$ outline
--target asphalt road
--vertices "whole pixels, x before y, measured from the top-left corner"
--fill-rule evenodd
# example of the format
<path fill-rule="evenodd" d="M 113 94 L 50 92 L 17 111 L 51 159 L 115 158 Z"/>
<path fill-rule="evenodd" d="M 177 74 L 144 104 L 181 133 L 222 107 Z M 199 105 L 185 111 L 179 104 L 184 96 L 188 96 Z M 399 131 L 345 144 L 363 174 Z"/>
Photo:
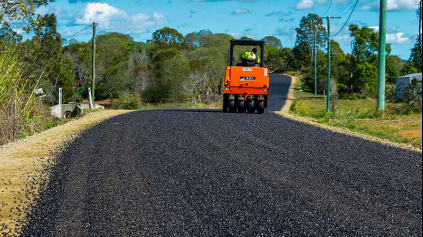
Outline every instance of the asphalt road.
<path fill-rule="evenodd" d="M 141 111 L 113 118 L 85 132 L 71 144 L 57 160 L 47 191 L 43 193 L 26 229 L 24 236 L 422 236 L 422 153 L 412 152 L 328 131 L 284 118 L 269 112 L 262 115 L 248 114 L 232 114 L 209 110 L 173 110 L 169 111 Z"/>
<path fill-rule="evenodd" d="M 271 74 L 270 77 L 269 93 L 268 100 L 268 107 L 266 111 L 272 112 L 281 110 L 286 101 L 286 100 L 291 82 L 291 77 L 283 75 L 277 74 Z"/>

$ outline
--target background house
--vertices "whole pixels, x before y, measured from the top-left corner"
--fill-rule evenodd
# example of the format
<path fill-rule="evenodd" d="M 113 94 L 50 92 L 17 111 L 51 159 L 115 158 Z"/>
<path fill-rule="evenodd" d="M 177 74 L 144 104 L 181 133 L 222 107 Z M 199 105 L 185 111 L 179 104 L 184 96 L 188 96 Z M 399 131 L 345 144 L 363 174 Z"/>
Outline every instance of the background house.
<path fill-rule="evenodd" d="M 422 73 L 414 73 L 416 74 L 412 74 L 399 77 L 396 80 L 396 99 L 400 101 L 404 100 L 406 91 L 407 89 L 411 84 L 411 83 L 415 77 L 416 78 L 419 80 L 420 89 L 420 93 L 421 93 L 422 83 Z"/>

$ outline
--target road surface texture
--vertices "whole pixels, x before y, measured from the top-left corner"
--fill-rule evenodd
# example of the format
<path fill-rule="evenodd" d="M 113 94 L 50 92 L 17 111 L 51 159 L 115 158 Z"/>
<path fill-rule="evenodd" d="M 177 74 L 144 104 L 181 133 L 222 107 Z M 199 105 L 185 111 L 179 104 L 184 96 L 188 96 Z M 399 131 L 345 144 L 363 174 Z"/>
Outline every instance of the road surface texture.
<path fill-rule="evenodd" d="M 268 100 L 268 107 L 265 111 L 273 112 L 280 111 L 285 103 L 289 90 L 289 88 L 291 84 L 291 77 L 283 75 L 275 74 L 271 74 L 270 77 L 269 93 Z"/>
<path fill-rule="evenodd" d="M 358 138 L 332 132 L 281 117 L 272 113 L 258 114 L 233 114 L 212 110 L 173 110 L 169 111 L 140 111 L 113 118 L 86 131 L 67 148 L 61 156 L 57 157 L 57 164 L 53 171 L 52 178 L 31 217 L 24 236 L 422 236 L 422 158 L 420 153 L 395 148 Z"/>

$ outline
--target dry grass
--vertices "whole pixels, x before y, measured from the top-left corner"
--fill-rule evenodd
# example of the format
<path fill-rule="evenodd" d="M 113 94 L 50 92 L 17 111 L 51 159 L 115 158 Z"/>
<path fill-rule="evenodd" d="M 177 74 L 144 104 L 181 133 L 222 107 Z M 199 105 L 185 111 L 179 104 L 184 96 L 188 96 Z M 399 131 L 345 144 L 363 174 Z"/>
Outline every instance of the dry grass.
<path fill-rule="evenodd" d="M 33 204 L 34 196 L 38 196 L 39 188 L 38 184 L 41 180 L 46 178 L 47 173 L 45 172 L 51 162 L 54 155 L 61 151 L 65 142 L 73 139 L 75 136 L 88 127 L 115 116 L 127 113 L 132 111 L 108 111 L 107 110 L 90 113 L 84 117 L 35 135 L 25 140 L 22 140 L 12 144 L 0 147 L 0 235 L 4 232 L 11 236 L 18 235 L 22 227 L 22 222 Z"/>

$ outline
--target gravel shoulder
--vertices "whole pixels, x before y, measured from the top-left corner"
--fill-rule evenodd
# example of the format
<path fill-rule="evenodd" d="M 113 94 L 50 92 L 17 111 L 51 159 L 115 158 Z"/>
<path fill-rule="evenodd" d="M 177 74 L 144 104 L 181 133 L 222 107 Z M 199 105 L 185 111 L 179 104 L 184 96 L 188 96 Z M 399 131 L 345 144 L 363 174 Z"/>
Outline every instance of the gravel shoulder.
<path fill-rule="evenodd" d="M 81 132 L 89 127 L 99 123 L 115 116 L 130 112 L 131 111 L 105 110 L 90 113 L 81 118 L 69 122 L 61 126 L 59 126 L 11 144 L 5 145 L 0 147 L 0 235 L 4 235 L 13 236 L 20 232 L 26 214 L 34 205 L 33 200 L 38 196 L 39 190 L 39 183 L 48 177 L 48 169 L 52 164 L 53 157 L 62 151 L 66 144 L 74 139 Z"/>

